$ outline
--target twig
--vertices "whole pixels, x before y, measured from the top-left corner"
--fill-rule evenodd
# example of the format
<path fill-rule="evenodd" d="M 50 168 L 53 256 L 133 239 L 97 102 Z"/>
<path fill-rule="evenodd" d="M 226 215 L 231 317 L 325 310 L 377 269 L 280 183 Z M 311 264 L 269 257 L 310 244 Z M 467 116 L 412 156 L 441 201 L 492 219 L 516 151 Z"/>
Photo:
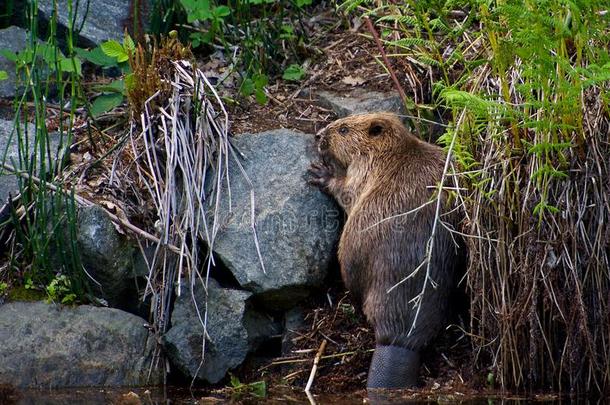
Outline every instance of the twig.
<path fill-rule="evenodd" d="M 433 250 L 437 227 L 440 221 L 441 207 L 444 200 L 442 199 L 443 188 L 452 157 L 452 153 L 455 145 L 458 129 L 461 125 L 465 116 L 465 110 L 464 110 L 457 121 L 456 126 L 451 142 L 447 151 L 445 163 L 442 175 L 438 187 L 438 191 L 436 203 L 436 207 L 434 220 L 430 237 L 426 246 L 426 271 L 422 289 L 419 295 L 416 312 L 411 326 L 409 331 L 408 336 L 414 331 L 420 312 L 427 285 L 430 281 L 433 285 L 435 280 L 431 280 L 430 276 Z"/>
<path fill-rule="evenodd" d="M 297 375 L 301 374 L 306 370 L 299 370 L 292 372 L 288 374 L 283 377 L 283 381 L 284 380 L 288 381 L 287 380 L 295 378 Z"/>
<path fill-rule="evenodd" d="M 403 104 L 406 102 L 407 98 L 406 94 L 397 77 L 392 67 L 385 51 L 381 42 L 380 38 L 369 17 L 364 18 L 367 28 L 372 35 L 386 67 L 390 75 L 401 98 Z M 414 123 L 416 131 L 418 136 L 420 135 L 419 124 L 415 119 Z"/>
<path fill-rule="evenodd" d="M 305 392 L 309 401 L 311 405 L 316 405 L 317 403 L 314 398 L 312 394 L 308 391 Z"/>
<path fill-rule="evenodd" d="M 314 359 L 313 366 L 310 374 L 309 379 L 305 388 L 305 393 L 307 393 L 309 398 L 309 396 L 310 390 L 314 380 L 316 372 L 317 372 L 318 364 L 325 350 L 327 344 L 327 340 L 325 339 L 324 339 L 321 344 L 319 349 Z"/>

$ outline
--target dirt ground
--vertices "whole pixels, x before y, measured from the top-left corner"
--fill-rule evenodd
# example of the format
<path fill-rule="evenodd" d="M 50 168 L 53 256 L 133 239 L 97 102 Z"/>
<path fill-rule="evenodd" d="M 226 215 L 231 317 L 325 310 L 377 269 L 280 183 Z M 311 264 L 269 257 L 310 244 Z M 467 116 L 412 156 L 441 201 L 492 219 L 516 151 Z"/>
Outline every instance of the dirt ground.
<path fill-rule="evenodd" d="M 373 330 L 365 321 L 358 304 L 354 303 L 350 296 L 337 282 L 333 288 L 304 304 L 303 310 L 304 316 L 303 328 L 289 333 L 283 345 L 283 355 L 268 361 L 251 370 L 245 370 L 243 378 L 248 381 L 256 381 L 262 379 L 268 381 L 271 393 L 286 386 L 296 389 L 305 387 L 311 377 L 315 358 L 319 357 L 317 370 L 313 378 L 312 391 L 321 394 L 355 393 L 364 397 L 368 369 L 375 344 Z M 482 380 L 473 376 L 468 341 L 462 330 L 464 325 L 453 324 L 423 354 L 419 388 L 401 393 L 412 399 L 423 399 L 436 398 L 440 396 L 458 399 L 465 396 L 472 396 L 487 390 Z M 461 318 L 456 314 L 453 321 L 461 323 Z"/>
<path fill-rule="evenodd" d="M 333 10 L 321 10 L 305 21 L 304 26 L 309 29 L 308 49 L 311 49 L 311 57 L 308 61 L 307 76 L 300 82 L 294 84 L 280 79 L 268 86 L 269 102 L 265 105 L 260 105 L 253 101 L 244 100 L 231 109 L 232 130 L 235 134 L 257 132 L 281 127 L 300 130 L 306 133 L 314 133 L 336 118 L 333 112 L 320 106 L 317 102 L 317 92 L 324 90 L 342 94 L 348 94 L 356 89 L 383 91 L 395 91 L 390 76 L 376 59 L 378 53 L 373 41 L 366 37 L 368 33 L 360 22 L 354 22 L 339 18 Z"/>

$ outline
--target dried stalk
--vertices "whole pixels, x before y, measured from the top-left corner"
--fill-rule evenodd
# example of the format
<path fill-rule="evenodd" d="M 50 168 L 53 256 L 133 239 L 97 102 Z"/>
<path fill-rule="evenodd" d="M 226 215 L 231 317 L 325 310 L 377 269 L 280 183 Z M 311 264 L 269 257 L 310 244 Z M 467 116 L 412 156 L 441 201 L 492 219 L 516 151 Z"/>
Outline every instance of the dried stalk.
<path fill-rule="evenodd" d="M 313 384 L 317 370 L 320 359 L 322 356 L 325 350 L 327 344 L 327 340 L 325 339 L 324 339 L 321 344 L 319 349 L 314 359 L 313 365 L 312 368 L 308 381 L 306 385 L 305 390 L 306 393 L 310 393 L 311 388 Z"/>

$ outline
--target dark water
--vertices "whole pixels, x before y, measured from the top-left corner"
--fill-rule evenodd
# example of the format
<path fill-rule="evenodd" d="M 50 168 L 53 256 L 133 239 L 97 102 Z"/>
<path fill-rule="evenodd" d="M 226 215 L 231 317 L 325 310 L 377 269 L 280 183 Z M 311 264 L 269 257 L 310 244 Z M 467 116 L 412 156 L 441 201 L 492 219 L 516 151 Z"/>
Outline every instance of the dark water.
<path fill-rule="evenodd" d="M 397 398 L 366 398 L 363 393 L 329 395 L 314 395 L 310 401 L 301 390 L 287 390 L 271 393 L 268 398 L 263 399 L 251 398 L 201 392 L 193 392 L 183 389 L 169 388 L 165 389 L 153 388 L 148 390 L 144 389 L 123 389 L 117 390 L 95 389 L 47 390 L 25 390 L 9 393 L 0 392 L 0 405 L 100 405 L 104 404 L 125 405 L 152 405 L 221 404 L 255 404 L 259 403 L 272 404 L 336 404 L 340 405 L 357 404 L 374 404 L 378 405 L 393 404 L 453 404 L 476 405 L 517 405 L 533 403 L 549 405 L 569 404 L 573 403 L 598 405 L 610 403 L 610 400 L 558 399 L 553 397 L 530 399 L 510 397 L 502 398 L 468 398 L 452 395 L 442 395 L 426 400 L 408 400 Z"/>

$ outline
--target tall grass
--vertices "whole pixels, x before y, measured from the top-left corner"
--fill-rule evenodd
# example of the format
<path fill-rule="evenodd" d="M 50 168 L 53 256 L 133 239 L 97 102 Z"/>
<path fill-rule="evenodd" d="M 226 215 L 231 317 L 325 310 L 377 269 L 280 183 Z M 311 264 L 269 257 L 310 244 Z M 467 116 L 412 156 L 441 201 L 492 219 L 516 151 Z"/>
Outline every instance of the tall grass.
<path fill-rule="evenodd" d="M 56 279 L 66 280 L 62 295 L 52 294 L 48 298 L 72 301 L 77 297 L 82 298 L 88 290 L 88 283 L 81 263 L 76 241 L 76 209 L 73 195 L 58 191 L 63 189 L 59 176 L 68 146 L 72 144 L 73 134 L 72 129 L 79 100 L 80 66 L 73 56 L 73 31 L 70 25 L 66 42 L 66 58 L 62 55 L 57 42 L 57 26 L 56 11 L 51 17 L 47 42 L 38 39 L 38 8 L 36 0 L 28 3 L 27 16 L 29 22 L 28 39 L 25 49 L 16 56 L 18 77 L 22 79 L 18 85 L 22 90 L 15 100 L 14 130 L 10 137 L 18 144 L 18 160 L 8 161 L 3 150 L 1 172 L 15 175 L 19 183 L 18 209 L 12 211 L 12 224 L 15 236 L 11 239 L 12 269 L 26 269 L 22 275 L 28 281 L 28 285 L 48 291 L 47 287 Z M 52 136 L 47 129 L 48 112 L 51 108 L 59 111 L 59 134 Z M 73 15 L 73 1 L 68 1 L 69 14 Z M 27 124 L 31 119 L 33 126 Z M 57 101 L 53 105 L 50 100 Z"/>
<path fill-rule="evenodd" d="M 438 142 L 451 147 L 457 168 L 452 174 L 451 190 L 464 209 L 470 260 L 466 279 L 470 293 L 473 358 L 478 369 L 505 389 L 554 389 L 579 393 L 602 392 L 610 388 L 610 238 L 610 205 L 607 197 L 610 193 L 610 120 L 609 116 L 610 64 L 610 29 L 607 2 L 595 0 L 560 1 L 556 0 L 516 0 L 491 2 L 475 0 L 439 0 L 396 2 L 351 0 L 343 3 L 344 9 L 373 17 L 384 34 L 384 45 L 403 69 L 403 77 L 410 83 L 427 83 L 412 88 L 410 93 L 421 109 L 433 107 L 444 111 L 450 126 Z M 430 94 L 431 106 L 421 104 Z"/>

